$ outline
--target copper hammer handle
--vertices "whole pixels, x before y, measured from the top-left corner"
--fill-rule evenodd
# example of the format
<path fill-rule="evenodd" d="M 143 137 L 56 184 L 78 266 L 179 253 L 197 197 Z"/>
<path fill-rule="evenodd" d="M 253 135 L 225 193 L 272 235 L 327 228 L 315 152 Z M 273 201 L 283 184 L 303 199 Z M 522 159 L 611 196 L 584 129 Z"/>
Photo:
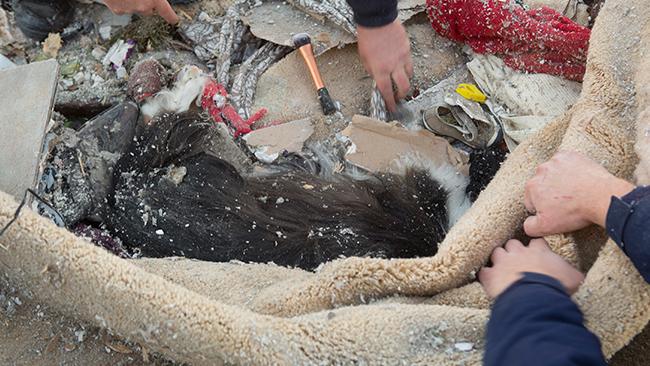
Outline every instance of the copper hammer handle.
<path fill-rule="evenodd" d="M 311 44 L 305 44 L 299 48 L 299 50 L 306 63 L 312 78 L 317 89 L 321 89 L 324 88 L 324 83 L 318 69 Z"/>

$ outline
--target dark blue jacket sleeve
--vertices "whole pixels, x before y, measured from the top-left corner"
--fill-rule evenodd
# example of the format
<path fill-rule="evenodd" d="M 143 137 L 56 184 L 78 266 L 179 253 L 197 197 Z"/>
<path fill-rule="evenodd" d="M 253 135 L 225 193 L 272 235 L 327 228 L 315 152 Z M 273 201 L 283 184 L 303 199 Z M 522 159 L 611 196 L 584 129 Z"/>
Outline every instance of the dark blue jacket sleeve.
<path fill-rule="evenodd" d="M 609 235 L 619 246 L 628 257 L 646 281 L 650 282 L 650 186 L 642 186 L 635 189 L 626 195 L 620 198 L 612 197 L 606 220 L 606 228 Z"/>
<path fill-rule="evenodd" d="M 367 27 L 378 27 L 389 24 L 396 19 L 398 14 L 397 5 L 397 0 L 346 0 L 353 10 L 355 22 L 359 25 Z"/>
<path fill-rule="evenodd" d="M 535 273 L 525 273 L 524 277 L 505 290 L 495 301 L 487 329 L 487 340 L 484 361 L 484 366 L 549 366 L 553 365 L 574 366 L 578 365 L 593 366 L 606 365 L 598 338 L 587 330 L 583 324 L 582 314 L 576 304 L 571 301 L 560 282 L 548 276 Z"/>

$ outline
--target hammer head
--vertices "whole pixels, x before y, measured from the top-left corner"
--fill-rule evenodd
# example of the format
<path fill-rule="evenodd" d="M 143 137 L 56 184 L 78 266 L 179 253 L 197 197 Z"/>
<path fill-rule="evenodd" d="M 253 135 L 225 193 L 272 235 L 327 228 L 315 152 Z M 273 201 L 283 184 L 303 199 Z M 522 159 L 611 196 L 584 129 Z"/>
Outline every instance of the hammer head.
<path fill-rule="evenodd" d="M 295 48 L 299 48 L 303 46 L 311 43 L 311 41 L 310 36 L 306 33 L 297 33 L 299 34 L 295 34 L 292 38 L 292 41 L 294 45 Z"/>

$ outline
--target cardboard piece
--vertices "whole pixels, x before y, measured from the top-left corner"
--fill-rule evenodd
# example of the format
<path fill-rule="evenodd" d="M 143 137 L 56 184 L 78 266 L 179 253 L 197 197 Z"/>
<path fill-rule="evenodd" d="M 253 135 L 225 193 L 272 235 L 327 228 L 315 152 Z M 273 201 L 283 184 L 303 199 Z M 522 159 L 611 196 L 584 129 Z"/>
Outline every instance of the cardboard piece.
<path fill-rule="evenodd" d="M 264 128 L 253 131 L 245 136 L 244 138 L 249 148 L 259 160 L 269 163 L 275 160 L 283 151 L 292 152 L 299 152 L 302 150 L 304 143 L 314 132 L 314 128 L 309 118 L 294 121 Z"/>
<path fill-rule="evenodd" d="M 353 117 L 351 124 L 340 133 L 349 139 L 352 144 L 345 156 L 347 161 L 364 169 L 375 172 L 389 172 L 400 173 L 394 162 L 402 157 L 412 155 L 427 161 L 431 161 L 433 165 L 438 166 L 445 164 L 449 164 L 457 168 L 461 174 L 468 175 L 469 161 L 468 156 L 452 147 L 447 140 L 425 130 L 411 131 L 396 122 L 387 123 L 363 116 L 357 115 Z"/>
<path fill-rule="evenodd" d="M 26 189 L 35 187 L 37 180 L 46 127 L 50 119 L 58 77 L 58 64 L 56 60 L 47 60 L 5 70 L 0 70 L 0 85 L 4 86 L 0 91 L 0 190 L 9 193 L 18 200 L 22 199 Z"/>

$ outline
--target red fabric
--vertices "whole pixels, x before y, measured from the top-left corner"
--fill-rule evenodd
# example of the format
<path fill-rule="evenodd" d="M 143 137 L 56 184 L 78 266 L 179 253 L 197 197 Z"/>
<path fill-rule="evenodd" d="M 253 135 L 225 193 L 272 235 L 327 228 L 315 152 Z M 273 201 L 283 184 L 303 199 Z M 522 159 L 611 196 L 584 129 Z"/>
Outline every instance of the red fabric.
<path fill-rule="evenodd" d="M 527 11 L 510 0 L 427 0 L 427 13 L 434 29 L 440 34 L 455 41 L 468 44 L 475 52 L 501 55 L 508 66 L 520 70 L 537 73 L 545 73 L 563 76 L 568 79 L 581 81 L 584 76 L 590 29 L 576 23 L 554 10 L 547 7 Z"/>
<path fill-rule="evenodd" d="M 233 106 L 227 102 L 228 98 L 228 93 L 224 86 L 211 79 L 205 84 L 201 100 L 201 107 L 211 115 L 215 122 L 220 123 L 228 122 L 229 125 L 234 128 L 234 136 L 235 138 L 241 135 L 246 134 L 252 131 L 251 127 L 254 123 L 263 118 L 267 111 L 266 109 L 262 109 L 246 120 L 241 117 Z M 219 94 L 225 102 L 220 107 L 214 99 Z"/>

